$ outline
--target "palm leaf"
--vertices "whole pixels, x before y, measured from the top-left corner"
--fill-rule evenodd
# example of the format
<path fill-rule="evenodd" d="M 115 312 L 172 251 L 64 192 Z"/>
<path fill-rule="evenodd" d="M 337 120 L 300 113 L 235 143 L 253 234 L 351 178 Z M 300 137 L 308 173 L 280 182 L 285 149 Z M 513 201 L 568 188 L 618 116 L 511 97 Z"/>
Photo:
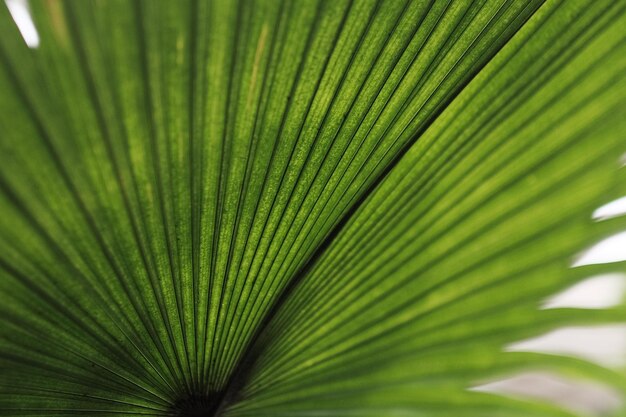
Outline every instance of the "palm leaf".
<path fill-rule="evenodd" d="M 626 386 L 620 373 L 556 356 L 502 352 L 505 345 L 567 323 L 597 323 L 623 320 L 623 308 L 592 312 L 573 309 L 539 310 L 547 296 L 593 273 L 620 268 L 612 264 L 569 269 L 573 254 L 625 225 L 623 217 L 594 223 L 592 210 L 626 192 L 619 160 L 626 148 L 621 132 L 626 128 L 626 4 L 609 0 L 535 1 L 326 1 L 257 0 L 121 1 L 31 1 L 32 15 L 41 40 L 36 50 L 27 48 L 5 7 L 0 12 L 0 161 L 0 408 L 2 415 L 447 416 L 570 416 L 558 407 L 467 391 L 476 381 L 529 366 L 601 381 L 622 392 Z"/>

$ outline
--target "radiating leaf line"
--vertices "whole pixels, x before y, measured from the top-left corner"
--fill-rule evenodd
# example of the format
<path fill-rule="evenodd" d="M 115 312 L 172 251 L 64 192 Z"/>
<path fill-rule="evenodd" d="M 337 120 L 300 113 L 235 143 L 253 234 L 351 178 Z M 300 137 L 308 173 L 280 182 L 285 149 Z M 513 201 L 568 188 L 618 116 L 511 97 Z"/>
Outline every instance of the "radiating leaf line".
<path fill-rule="evenodd" d="M 358 206 L 358 202 L 356 205 Z M 393 165 L 394 164 L 390 165 L 393 166 Z M 382 178 L 382 177 L 383 176 L 379 177 Z M 367 195 L 367 193 L 364 194 Z M 326 206 L 327 205 L 323 206 L 326 207 Z M 349 186 L 351 185 L 350 183 Z M 373 187 L 372 188 L 373 190 Z"/>
<path fill-rule="evenodd" d="M 152 159 L 156 182 L 157 198 L 160 209 L 160 221 L 163 225 L 165 236 L 169 236 L 169 223 L 165 214 L 166 208 L 162 197 L 163 191 L 163 186 L 160 172 L 164 171 L 159 164 L 160 158 L 158 154 L 158 148 L 155 140 L 157 133 L 157 129 L 155 126 L 155 121 L 153 117 L 149 117 L 148 129 L 151 140 L 150 146 L 152 151 Z M 169 239 L 163 239 L 165 243 L 169 261 L 169 271 L 172 282 L 172 288 L 175 294 L 175 307 L 178 314 L 178 320 L 181 331 L 182 343 L 186 354 L 184 358 L 188 358 L 189 351 L 187 336 L 183 329 L 184 329 L 182 306 L 182 300 L 176 289 L 175 274 L 173 269 L 174 259 L 170 246 Z M 140 3 L 135 3 L 136 14 L 140 29 L 138 39 L 139 49 L 143 51 L 141 55 L 141 63 L 143 72 L 148 75 L 148 59 L 145 52 L 148 50 L 144 34 L 146 30 L 144 14 Z M 152 96 L 148 78 L 144 78 L 145 100 L 145 108 L 149 109 L 154 99 Z M 186 367 L 190 377 L 193 373 L 190 361 L 180 357 L 177 360 L 182 371 L 183 362 L 186 362 Z M 188 385 L 188 389 L 191 393 L 194 388 L 194 382 L 192 378 Z M 173 334 L 173 328 L 168 330 Z M 173 194 L 171 188 L 169 193 Z M 179 355 L 177 350 L 176 354 Z"/>
<path fill-rule="evenodd" d="M 363 37 L 370 28 L 372 23 L 372 20 L 376 12 L 375 8 L 370 15 L 365 31 L 361 33 L 358 43 L 359 47 L 363 42 Z M 337 97 L 337 93 L 339 89 L 343 84 L 346 78 L 346 71 L 341 75 L 341 80 L 337 89 L 334 93 L 331 100 L 331 107 Z M 329 114 L 327 110 L 324 115 L 323 119 L 321 123 L 323 124 L 328 116 Z M 237 324 L 231 332 L 237 334 L 239 328 Z M 310 149 L 306 158 L 305 164 L 309 163 L 310 153 Z M 222 350 L 228 351 L 233 344 L 229 344 Z M 248 233 L 244 247 L 246 246 L 248 241 L 249 233 Z M 252 279 L 251 286 L 254 286 L 256 280 Z M 350 60 L 352 63 L 354 56 L 354 51 Z M 255 208 L 255 213 L 258 206 L 258 199 Z M 239 304 L 239 301 L 235 306 L 235 312 Z M 240 300 L 243 293 L 242 291 L 238 300 L 239 300 Z M 253 305 L 256 301 L 256 298 L 252 301 Z M 293 195 L 293 189 L 290 198 L 290 200 Z M 298 176 L 298 180 L 301 173 L 301 170 Z M 226 327 L 230 327 L 228 325 L 228 321 Z M 253 254 L 256 255 L 256 250 Z"/>
<path fill-rule="evenodd" d="M 0 11 L 0 83 L 6 92 L 0 99 L 0 124 L 7 137 L 0 142 L 0 276 L 1 311 L 0 352 L 0 408 L 6 415 L 59 415 L 382 416 L 570 416 L 560 408 L 467 391 L 476 381 L 530 366 L 601 382 L 622 393 L 626 388 L 618 373 L 551 356 L 502 352 L 503 345 L 570 323 L 597 324 L 622 320 L 623 308 L 595 311 L 537 309 L 542 299 L 594 272 L 615 270 L 623 264 L 567 269 L 571 254 L 624 226 L 624 218 L 594 224 L 589 215 L 597 205 L 623 193 L 624 172 L 612 164 L 625 149 L 617 133 L 624 127 L 624 5 L 606 0 L 441 2 L 354 0 L 300 2 L 250 1 L 32 1 L 32 12 L 41 42 L 37 49 L 27 49 L 5 8 Z"/>
<path fill-rule="evenodd" d="M 446 230 L 442 230 L 441 234 L 433 237 L 430 239 L 437 239 L 442 237 L 446 232 Z M 551 190 L 547 190 L 546 194 L 538 196 L 537 199 L 539 201 L 551 192 Z M 369 239 L 365 239 L 361 242 L 379 242 L 374 238 L 370 238 Z M 459 247 L 465 243 L 471 241 L 471 238 L 468 238 L 467 241 L 458 242 L 457 247 Z M 455 201 L 450 201 L 450 206 L 453 207 L 458 204 L 459 204 L 459 200 Z M 504 166 L 508 165 L 508 160 L 502 160 L 501 164 Z M 613 85 L 615 80 L 609 80 L 607 86 Z M 309 320 L 314 320 L 318 317 L 312 316 L 308 316 Z M 511 214 L 507 213 L 505 218 L 505 215 L 501 216 L 501 219 L 505 219 Z M 475 234 L 484 233 L 484 230 L 477 230 Z M 351 273 L 358 273 L 359 270 L 352 269 Z M 539 114 L 543 112 L 543 107 L 536 112 Z M 580 80 L 574 80 L 572 84 L 573 86 Z M 534 119 L 534 115 L 530 115 L 529 120 Z M 402 264 L 397 264 L 397 268 L 402 267 Z M 584 166 L 579 172 L 584 172 Z M 406 195 L 413 195 L 406 191 Z M 435 220 L 435 223 L 440 220 L 442 218 Z M 431 207 L 426 207 L 425 211 L 429 209 Z M 398 252 L 403 248 L 397 248 Z M 468 196 L 464 195 L 460 197 L 463 198 Z M 308 327 L 304 326 L 301 328 L 305 329 Z M 572 112 L 578 109 L 573 108 Z M 338 294 L 337 297 L 341 297 L 341 294 Z M 432 223 L 427 226 L 432 227 Z M 547 103 L 548 107 L 551 103 Z M 454 224 L 450 226 L 454 228 Z M 432 260 L 437 262 L 437 259 Z M 373 283 L 374 287 L 377 284 Z M 612 155 L 610 152 L 608 156 Z M 381 248 L 385 250 L 385 247 Z M 400 286 L 403 284 L 397 284 Z M 513 184 L 508 184 L 509 186 Z M 441 255 L 444 256 L 446 255 Z M 438 258 L 441 259 L 443 258 Z M 324 264 L 327 265 L 329 264 Z"/>
<path fill-rule="evenodd" d="M 57 306 L 57 310 L 58 308 L 61 312 L 62 311 L 64 310 L 58 305 Z M 33 223 L 31 224 L 37 224 L 37 222 L 33 220 L 32 219 Z M 24 208 L 23 207 L 23 212 L 27 212 L 28 211 Z M 41 235 L 47 238 L 45 239 L 48 239 L 48 237 L 44 235 Z M 41 129 L 45 129 L 44 128 L 40 126 L 39 128 Z M 87 312 L 83 312 L 83 314 L 88 314 Z M 67 316 L 67 315 L 65 316 L 69 318 L 73 316 Z M 74 321 L 78 324 L 80 323 L 78 321 Z M 45 135 L 45 133 L 43 137 L 47 137 Z M 16 84 L 14 85 L 18 85 L 20 84 Z M 39 294 L 43 294 L 45 293 L 41 293 Z M 49 301 L 50 303 L 50 299 L 48 299 Z M 70 189 L 72 189 L 71 186 Z M 7 191 L 6 189 L 5 192 Z M 88 328 L 83 328 L 86 329 Z M 22 97 L 24 97 L 23 95 Z M 42 228 L 41 230 L 43 230 Z M 17 80 L 16 81 L 17 83 Z M 6 266 L 5 267 L 6 269 Z"/>
<path fill-rule="evenodd" d="M 348 334 L 347 333 L 346 338 L 354 337 L 360 331 L 356 330 L 354 331 L 357 332 L 353 335 Z M 545 198 L 545 195 L 539 195 L 537 199 L 538 200 L 540 201 Z M 399 305 L 395 308 L 399 311 L 401 311 L 404 307 L 401 305 Z M 403 283 L 398 283 L 397 285 L 396 283 L 396 288 L 402 288 Z M 585 172 L 585 170 L 586 166 L 582 166 L 580 170 L 580 172 Z M 478 229 L 477 234 L 481 234 L 485 232 Z M 362 309 L 367 309 L 369 305 L 365 305 Z M 310 327 L 304 326 L 300 327 L 304 329 L 309 328 Z M 401 264 L 396 264 L 398 269 L 399 268 L 401 267 Z M 463 244 L 465 242 L 458 242 L 459 246 Z M 384 298 L 385 294 L 384 293 L 379 296 Z M 333 305 L 335 304 L 331 301 L 328 305 Z M 554 188 L 561 186 L 562 188 L 562 185 L 558 184 Z M 372 303 L 376 303 L 376 300 L 373 300 Z M 609 153 L 609 155 L 614 155 L 614 153 Z M 439 284 L 440 285 L 446 284 L 444 283 L 446 282 Z M 601 121 L 597 122 L 601 124 Z M 524 203 L 522 200 L 520 203 Z M 432 287 L 434 288 L 432 289 L 436 288 L 438 287 Z M 550 191 L 552 190 L 548 190 L 548 192 Z M 504 218 L 506 217 L 501 217 Z"/>
<path fill-rule="evenodd" d="M 368 243 L 375 242 L 376 236 L 365 236 L 361 241 Z M 395 204 L 392 213 L 398 208 L 402 208 L 407 207 L 405 203 L 401 204 Z M 412 195 L 409 193 L 409 189 L 405 189 L 401 191 L 400 190 L 400 194 L 405 196 Z M 448 207 L 453 207 L 458 201 L 452 200 L 448 205 Z M 468 166 L 466 172 L 470 172 L 473 166 Z M 371 229 L 364 228 L 365 231 L 370 231 Z M 498 119 L 494 117 L 493 121 L 497 121 Z M 503 165 L 506 164 L 506 161 L 503 161 Z M 430 175 L 426 178 L 432 178 Z M 329 263 L 324 265 L 333 265 Z M 459 179 L 463 178 L 462 174 Z M 393 222 L 393 219 L 388 220 Z M 454 182 L 452 185 L 456 185 Z M 448 188 L 452 190 L 452 187 Z M 429 207 L 424 210 L 426 211 Z M 503 109 L 507 107 L 503 107 Z M 541 112 L 536 112 L 539 113 Z"/>
<path fill-rule="evenodd" d="M 220 350 L 220 354 L 226 351 L 225 349 L 220 349 L 222 347 L 220 343 L 215 343 Z M 232 254 L 234 249 L 233 245 L 234 241 L 231 241 L 231 246 L 228 254 Z M 226 325 L 222 327 L 228 327 L 228 326 L 230 322 L 224 317 L 221 319 L 224 320 L 226 324 Z M 218 355 L 215 361 L 217 363 L 221 362 L 221 355 Z M 219 375 L 215 378 L 219 381 L 222 376 L 222 374 L 217 374 Z M 289 157 L 289 159 L 291 159 L 295 148 L 295 145 L 293 149 L 292 147 L 292 153 Z M 308 113 L 310 109 L 310 103 L 307 109 L 305 114 L 309 114 Z M 236 280 L 237 276 L 236 275 L 233 283 L 233 287 L 236 283 Z M 311 34 L 315 32 L 315 27 L 311 32 Z M 244 189 L 240 190 L 240 194 L 244 194 L 242 190 Z M 324 68 L 327 63 L 328 62 L 324 62 Z M 340 24 L 341 27 L 343 24 L 343 20 Z M 229 298 L 229 302 L 226 304 L 229 305 L 230 301 L 230 296 Z M 294 86 L 297 85 L 297 80 L 295 84 L 294 82 Z M 303 120 L 307 117 L 305 116 L 304 115 Z M 232 296 L 232 292 L 228 295 Z M 282 122 L 284 123 L 284 117 Z M 284 177 L 284 171 L 283 173 L 283 179 Z M 301 73 L 299 69 L 299 74 Z M 282 131 L 282 126 L 281 129 Z M 281 181 L 282 183 L 282 178 Z"/>
<path fill-rule="evenodd" d="M 526 94 L 531 91 L 525 84 L 522 88 L 517 90 L 514 94 L 514 99 L 509 101 L 506 105 L 502 106 L 500 110 L 502 113 L 505 109 L 510 108 Z M 392 209 L 391 213 L 395 215 L 386 221 L 395 221 L 395 219 L 402 217 L 408 207 L 401 199 Z M 492 117 L 489 122 L 483 125 L 478 125 L 480 130 L 475 133 L 478 134 L 482 131 L 487 131 L 493 126 L 509 114 L 504 112 L 502 116 Z M 437 179 L 437 175 L 441 173 L 444 165 L 439 170 L 430 172 L 426 178 L 431 184 Z M 377 235 L 366 235 L 361 237 L 363 244 L 368 244 L 376 241 Z M 402 197 L 403 195 L 405 200 L 409 198 L 410 189 L 407 188 L 397 192 Z M 464 172 L 468 173 L 475 169 L 477 165 L 468 165 Z M 374 229 L 363 228 L 362 230 L 366 233 L 370 232 L 375 233 L 378 229 Z M 451 200 L 447 207 L 452 207 L 459 202 Z M 334 264 L 330 262 L 322 265 L 327 268 L 332 267 Z M 458 183 L 452 183 L 447 190 L 451 190 Z M 537 82 L 540 78 L 536 78 L 531 82 L 530 86 Z M 457 158 L 464 155 L 457 150 L 456 152 Z M 351 252 L 343 254 L 343 256 L 352 256 Z M 428 188 L 422 188 L 421 192 L 424 193 Z M 429 206 L 424 209 L 425 212 L 433 206 Z M 467 145 L 460 147 L 460 149 L 467 148 Z M 371 216 L 364 220 L 369 221 Z M 357 246 L 350 249 L 357 249 Z M 544 75 L 549 74 L 544 71 Z M 459 180 L 464 178 L 460 176 Z"/>
<path fill-rule="evenodd" d="M 606 150 L 601 151 L 605 153 L 605 155 L 610 157 L 611 155 L 615 155 L 615 154 L 612 149 L 606 149 Z M 588 131 L 596 131 L 593 129 L 593 125 L 592 124 Z M 610 110 L 609 109 L 606 113 L 610 115 Z M 619 144 L 616 142 L 614 142 L 614 145 L 616 146 Z M 599 165 L 596 163 L 594 163 L 595 166 Z M 326 305 L 332 305 L 332 303 L 330 303 Z M 602 89 L 602 87 L 598 87 L 600 88 L 601 91 Z M 571 175 L 573 175 L 573 173 L 568 174 Z M 619 95 L 616 97 L 619 98 Z M 586 206 L 590 208 L 592 207 Z M 611 151 L 611 153 L 608 152 Z M 600 123 L 602 122 L 597 122 Z M 575 172 L 577 171 L 572 171 Z M 326 342 L 329 343 L 331 342 Z"/>
<path fill-rule="evenodd" d="M 136 221 L 132 213 L 130 191 L 124 184 L 123 176 L 110 138 L 112 134 L 109 130 L 105 118 L 104 111 L 100 105 L 95 79 L 91 75 L 87 57 L 84 52 L 85 46 L 80 43 L 82 35 L 73 29 L 79 27 L 78 21 L 78 17 L 74 15 L 72 6 L 63 9 L 69 22 L 69 28 L 73 34 L 72 38 L 78 42 L 77 47 L 78 56 L 87 84 L 92 103 L 96 111 L 98 123 L 104 138 L 104 142 L 107 146 L 107 151 L 115 173 L 123 198 L 123 205 L 130 224 L 135 244 L 141 253 L 141 257 L 144 267 L 147 267 L 147 261 L 145 251 L 145 247 L 141 248 L 142 244 Z M 147 305 L 142 302 L 142 307 L 137 310 L 139 316 L 142 320 L 146 330 L 150 333 L 153 341 L 159 352 L 161 359 L 169 369 L 170 375 L 175 375 L 176 373 L 169 360 L 169 355 L 165 352 L 163 343 L 157 334 L 156 327 L 152 320 L 145 320 L 139 312 L 143 309 L 148 309 Z M 153 295 L 157 298 L 157 292 L 154 287 L 154 282 L 153 278 L 149 278 L 151 285 Z M 159 308 L 162 319 L 164 313 L 162 305 L 159 302 Z M 118 115 L 121 111 L 119 105 L 113 104 L 117 109 Z M 129 295 L 129 299 L 134 303 L 135 298 Z M 140 293 L 139 288 L 135 286 L 135 292 Z M 170 343 L 173 348 L 174 345 L 170 335 Z M 109 82 L 114 84 L 114 80 Z M 118 267 L 112 264 L 114 268 Z M 148 271 L 148 275 L 152 274 Z"/>

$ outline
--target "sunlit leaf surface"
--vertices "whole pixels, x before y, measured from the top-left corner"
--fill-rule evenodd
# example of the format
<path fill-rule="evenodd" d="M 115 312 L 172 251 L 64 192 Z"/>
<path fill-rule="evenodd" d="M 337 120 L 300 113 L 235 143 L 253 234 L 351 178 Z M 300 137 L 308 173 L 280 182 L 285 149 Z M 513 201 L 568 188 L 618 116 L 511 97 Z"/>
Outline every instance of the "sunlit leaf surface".
<path fill-rule="evenodd" d="M 624 320 L 624 306 L 593 309 L 541 308 L 549 297 L 589 276 L 625 271 L 621 263 L 570 268 L 579 253 L 594 242 L 626 228 L 624 217 L 593 214 L 594 210 L 626 194 L 626 180 L 619 160 L 626 150 L 626 2 L 609 0 L 433 0 L 32 0 L 33 28 L 18 27 L 15 6 L 0 8 L 0 416 L 349 416 L 482 417 L 571 416 L 571 411 L 543 402 L 524 401 L 468 389 L 481 381 L 528 367 L 601 382 L 619 394 L 626 391 L 625 374 L 570 357 L 505 351 L 506 346 L 568 324 L 614 323 Z"/>

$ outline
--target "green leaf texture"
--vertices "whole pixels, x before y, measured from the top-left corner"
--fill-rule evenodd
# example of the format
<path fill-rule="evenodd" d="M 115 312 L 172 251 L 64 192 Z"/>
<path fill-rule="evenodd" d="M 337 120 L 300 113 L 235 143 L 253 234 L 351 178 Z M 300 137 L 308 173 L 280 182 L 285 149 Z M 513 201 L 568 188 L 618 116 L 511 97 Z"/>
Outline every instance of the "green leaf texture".
<path fill-rule="evenodd" d="M 28 49 L 5 6 L 0 10 L 0 415 L 7 416 L 456 416 L 570 416 L 561 408 L 468 391 L 476 380 L 530 366 L 602 381 L 625 392 L 624 374 L 553 355 L 503 353 L 504 345 L 566 323 L 623 321 L 624 308 L 592 312 L 572 309 L 539 310 L 543 299 L 595 272 L 623 268 L 620 264 L 569 269 L 573 255 L 598 239 L 625 228 L 625 218 L 592 222 L 593 209 L 626 193 L 626 177 L 618 162 L 626 149 L 626 2 L 609 0 L 378 0 L 31 0 L 30 7 L 42 44 Z"/>

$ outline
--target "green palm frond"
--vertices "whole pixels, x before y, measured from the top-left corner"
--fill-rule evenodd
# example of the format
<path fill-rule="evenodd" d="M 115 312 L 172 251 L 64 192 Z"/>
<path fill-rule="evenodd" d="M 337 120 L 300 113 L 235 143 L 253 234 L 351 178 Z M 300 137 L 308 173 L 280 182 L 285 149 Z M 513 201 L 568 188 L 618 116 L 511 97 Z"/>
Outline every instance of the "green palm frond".
<path fill-rule="evenodd" d="M 560 407 L 471 391 L 475 382 L 529 367 L 601 382 L 624 394 L 626 381 L 622 373 L 570 358 L 502 350 L 508 344 L 566 324 L 623 322 L 624 306 L 603 310 L 539 309 L 545 298 L 595 273 L 624 269 L 623 263 L 570 268 L 574 255 L 595 241 L 626 227 L 623 216 L 597 222 L 590 216 L 597 207 L 626 194 L 626 180 L 619 158 L 626 152 L 626 2 L 609 0 L 528 1 L 506 0 L 183 0 L 32 0 L 30 6 L 41 44 L 28 49 L 5 7 L 0 12 L 0 416 L 130 415 L 169 416 L 571 416 Z"/>

